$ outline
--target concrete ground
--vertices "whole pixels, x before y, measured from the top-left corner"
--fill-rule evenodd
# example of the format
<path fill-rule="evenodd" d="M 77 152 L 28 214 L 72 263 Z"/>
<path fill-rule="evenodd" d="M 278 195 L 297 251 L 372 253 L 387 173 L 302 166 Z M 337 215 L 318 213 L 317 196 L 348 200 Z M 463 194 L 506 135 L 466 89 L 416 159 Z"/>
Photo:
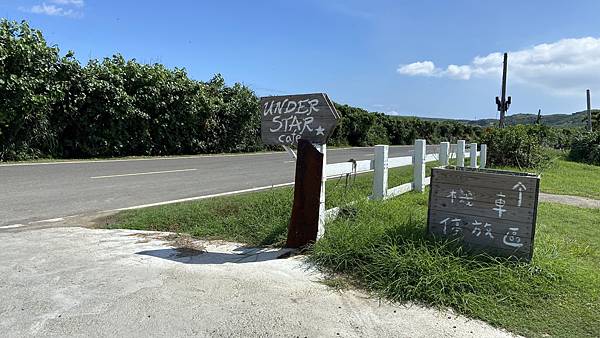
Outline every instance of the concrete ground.
<path fill-rule="evenodd" d="M 542 202 L 549 202 L 558 203 L 562 204 L 575 206 L 583 208 L 600 208 L 600 200 L 597 200 L 583 197 L 566 195 L 559 195 L 543 193 L 539 193 L 539 200 Z"/>
<path fill-rule="evenodd" d="M 455 314 L 417 306 L 390 304 L 354 291 L 338 291 L 319 282 L 325 277 L 311 269 L 302 256 L 276 260 L 283 251 L 248 249 L 231 243 L 215 242 L 185 242 L 163 233 L 122 230 L 98 230 L 75 227 L 58 227 L 42 229 L 13 229 L 0 232 L 0 335 L 15 337 L 39 335 L 74 336 L 137 336 L 298 337 L 502 337 L 511 335 L 479 321 L 469 320 Z"/>

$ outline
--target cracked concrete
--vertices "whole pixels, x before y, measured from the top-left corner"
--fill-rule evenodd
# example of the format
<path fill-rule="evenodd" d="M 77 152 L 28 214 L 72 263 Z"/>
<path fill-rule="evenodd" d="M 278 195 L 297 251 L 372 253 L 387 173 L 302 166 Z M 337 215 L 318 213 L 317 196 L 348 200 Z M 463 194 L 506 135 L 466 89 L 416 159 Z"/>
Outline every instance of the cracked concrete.
<path fill-rule="evenodd" d="M 2 336 L 56 335 L 61 336 L 165 336 L 270 337 L 274 336 L 297 337 L 335 336 L 352 337 L 505 337 L 511 335 L 481 322 L 419 306 L 391 304 L 370 298 L 357 291 L 338 291 L 318 282 L 324 277 L 309 267 L 302 256 L 276 260 L 284 251 L 248 249 L 234 243 L 202 242 L 197 245 L 201 250 L 180 252 L 174 249 L 164 237 L 169 234 L 123 230 L 103 230 L 69 227 L 0 232 L 0 331 Z"/>

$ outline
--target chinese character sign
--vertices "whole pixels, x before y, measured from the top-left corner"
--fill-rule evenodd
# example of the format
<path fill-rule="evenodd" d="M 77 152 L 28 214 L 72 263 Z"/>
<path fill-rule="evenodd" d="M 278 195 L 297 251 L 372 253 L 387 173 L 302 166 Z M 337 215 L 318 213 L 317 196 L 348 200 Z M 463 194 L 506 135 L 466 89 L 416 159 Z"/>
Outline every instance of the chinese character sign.
<path fill-rule="evenodd" d="M 485 252 L 498 256 L 512 256 L 520 258 L 530 259 L 532 254 L 540 179 L 537 175 L 494 170 L 448 167 L 450 168 L 434 168 L 432 172 L 428 219 L 428 232 L 437 237 L 459 238 L 463 246 L 474 251 Z"/>

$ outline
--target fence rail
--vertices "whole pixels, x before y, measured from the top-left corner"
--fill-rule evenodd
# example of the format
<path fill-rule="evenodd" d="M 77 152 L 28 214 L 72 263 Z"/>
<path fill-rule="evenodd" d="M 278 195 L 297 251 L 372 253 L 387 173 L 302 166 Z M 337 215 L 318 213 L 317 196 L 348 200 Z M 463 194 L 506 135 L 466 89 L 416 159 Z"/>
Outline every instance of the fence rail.
<path fill-rule="evenodd" d="M 441 166 L 449 165 L 452 155 L 455 155 L 456 165 L 465 167 L 465 159 L 470 158 L 470 167 L 476 168 L 478 167 L 485 168 L 486 164 L 487 148 L 486 144 L 481 144 L 479 152 L 477 143 L 470 143 L 468 151 L 464 140 L 459 140 L 455 146 L 456 152 L 450 152 L 451 144 L 447 142 L 441 142 L 439 153 L 435 154 L 426 154 L 426 141 L 420 139 L 415 141 L 414 150 L 414 155 L 388 158 L 389 145 L 375 145 L 374 160 L 365 160 L 327 164 L 324 171 L 324 177 L 330 178 L 373 171 L 373 192 L 368 198 L 374 200 L 383 200 L 397 196 L 413 190 L 423 192 L 426 186 L 430 185 L 430 177 L 426 177 L 426 163 L 439 161 Z M 413 181 L 394 187 L 388 188 L 388 169 L 413 165 Z M 322 220 L 331 220 L 336 218 L 340 209 L 337 207 L 323 211 Z"/>

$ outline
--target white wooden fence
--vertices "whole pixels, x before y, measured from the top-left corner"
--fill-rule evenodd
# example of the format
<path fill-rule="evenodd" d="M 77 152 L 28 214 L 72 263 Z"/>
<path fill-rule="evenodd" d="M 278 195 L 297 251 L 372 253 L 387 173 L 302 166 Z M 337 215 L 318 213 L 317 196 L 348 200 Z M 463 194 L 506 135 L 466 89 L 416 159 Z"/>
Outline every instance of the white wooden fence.
<path fill-rule="evenodd" d="M 455 155 L 457 166 L 464 166 L 465 158 L 471 158 L 470 166 L 474 168 L 480 167 L 485 169 L 487 148 L 486 144 L 481 144 L 479 152 L 476 143 L 469 144 L 469 152 L 466 151 L 466 145 L 464 140 L 458 140 L 454 153 L 450 151 L 450 142 L 441 142 L 439 154 L 426 154 L 426 140 L 419 139 L 415 141 L 413 156 L 409 156 L 389 158 L 388 154 L 389 150 L 389 145 L 375 145 L 374 160 L 326 164 L 321 192 L 322 196 L 321 202 L 323 211 L 320 218 L 319 237 L 324 233 L 324 222 L 336 218 L 339 212 L 339 207 L 325 210 L 324 203 L 325 179 L 350 174 L 356 174 L 374 171 L 373 182 L 373 192 L 368 198 L 374 200 L 382 200 L 394 197 L 413 190 L 423 192 L 426 186 L 430 184 L 430 177 L 426 177 L 426 163 L 435 161 L 439 161 L 441 166 L 448 165 L 451 158 Z M 399 167 L 413 165 L 413 181 L 394 187 L 388 188 L 388 169 Z"/>

